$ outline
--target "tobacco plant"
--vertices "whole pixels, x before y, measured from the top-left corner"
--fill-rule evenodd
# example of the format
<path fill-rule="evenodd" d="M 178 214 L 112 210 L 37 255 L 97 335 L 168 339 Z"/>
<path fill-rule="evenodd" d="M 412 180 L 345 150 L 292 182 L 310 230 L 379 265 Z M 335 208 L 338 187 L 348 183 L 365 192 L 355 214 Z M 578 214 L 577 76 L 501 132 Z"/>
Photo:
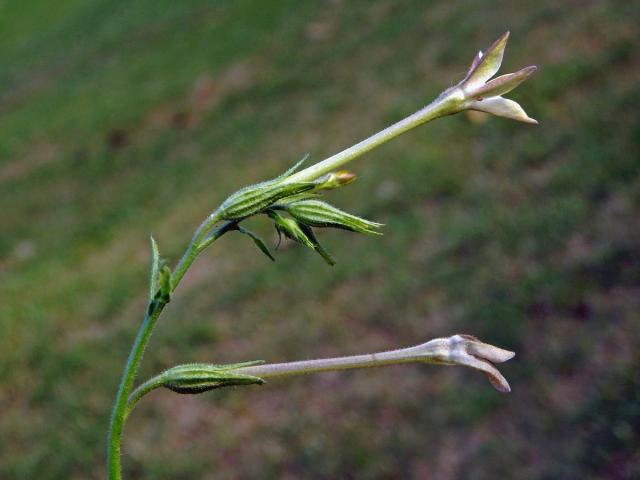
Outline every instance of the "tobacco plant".
<path fill-rule="evenodd" d="M 324 160 L 300 170 L 304 158 L 277 178 L 243 188 L 232 194 L 202 222 L 195 232 L 183 256 L 173 269 L 161 262 L 157 242 L 151 237 L 152 253 L 147 307 L 124 369 L 113 409 L 108 436 L 108 473 L 111 480 L 121 480 L 121 442 L 125 423 L 137 403 L 150 391 L 163 387 L 182 394 L 195 394 L 222 387 L 265 383 L 265 379 L 334 370 L 362 368 L 414 362 L 466 366 L 483 372 L 495 388 L 502 392 L 510 392 L 509 384 L 493 364 L 509 360 L 515 353 L 482 342 L 473 336 L 457 334 L 446 338 L 438 338 L 416 346 L 378 353 L 284 363 L 269 364 L 259 361 L 222 365 L 197 363 L 174 366 L 134 388 L 134 382 L 145 350 L 162 311 L 170 302 L 176 288 L 200 253 L 222 236 L 229 233 L 239 233 L 251 239 L 262 253 L 275 260 L 265 241 L 240 224 L 248 218 L 261 215 L 272 221 L 278 234 L 315 251 L 330 265 L 335 264 L 332 256 L 322 247 L 313 229 L 335 228 L 368 235 L 379 235 L 383 225 L 343 211 L 323 200 L 325 193 L 349 184 L 357 177 L 352 173 L 338 168 L 358 157 L 409 130 L 435 119 L 467 110 L 475 110 L 532 124 L 538 123 L 526 114 L 519 104 L 502 96 L 516 87 L 536 71 L 534 65 L 491 79 L 500 68 L 510 32 L 505 32 L 487 50 L 478 52 L 463 80 L 441 93 L 432 103 L 372 136 Z"/>

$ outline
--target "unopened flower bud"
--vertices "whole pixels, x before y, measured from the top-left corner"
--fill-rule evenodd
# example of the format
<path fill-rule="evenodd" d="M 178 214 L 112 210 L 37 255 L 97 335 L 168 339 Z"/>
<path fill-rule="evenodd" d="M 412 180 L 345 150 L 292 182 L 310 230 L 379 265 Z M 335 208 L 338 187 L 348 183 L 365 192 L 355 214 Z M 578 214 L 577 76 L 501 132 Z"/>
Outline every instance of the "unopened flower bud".
<path fill-rule="evenodd" d="M 335 262 L 328 252 L 324 249 L 315 236 L 312 229 L 307 225 L 300 223 L 294 219 L 285 217 L 274 210 L 269 210 L 268 214 L 274 221 L 275 227 L 279 234 L 283 234 L 287 237 L 316 251 L 330 265 L 335 265 Z"/>
<path fill-rule="evenodd" d="M 290 215 L 300 222 L 310 226 L 323 228 L 327 227 L 334 228 L 338 228 L 365 234 L 376 235 L 382 234 L 375 230 L 383 226 L 383 224 L 367 220 L 345 212 L 325 202 L 314 199 L 307 199 L 286 204 L 283 207 Z"/>
<path fill-rule="evenodd" d="M 494 363 L 502 363 L 514 357 L 516 353 L 482 342 L 472 335 L 458 334 L 450 337 L 435 339 L 420 346 L 411 348 L 424 351 L 426 361 L 450 365 L 457 365 L 466 366 L 484 372 L 492 385 L 501 392 L 511 392 L 509 384 L 502 374 L 495 368 Z"/>
<path fill-rule="evenodd" d="M 314 248 L 314 245 L 296 220 L 281 215 L 274 211 L 269 211 L 269 215 L 274 221 L 275 227 L 279 234 L 283 234 L 288 238 L 304 245 L 310 248 Z"/>
<path fill-rule="evenodd" d="M 347 170 L 339 170 L 341 171 L 331 172 L 315 180 L 316 186 L 314 190 L 329 190 L 338 188 L 350 184 L 358 178 L 354 173 Z"/>

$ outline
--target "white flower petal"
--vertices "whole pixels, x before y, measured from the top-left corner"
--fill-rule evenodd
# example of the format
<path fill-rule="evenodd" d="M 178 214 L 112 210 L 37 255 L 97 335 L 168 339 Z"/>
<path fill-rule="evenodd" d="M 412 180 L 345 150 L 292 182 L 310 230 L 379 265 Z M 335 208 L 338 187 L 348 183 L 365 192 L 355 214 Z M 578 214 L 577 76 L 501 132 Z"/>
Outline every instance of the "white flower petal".
<path fill-rule="evenodd" d="M 503 95 L 509 92 L 526 80 L 537 71 L 537 66 L 528 66 L 514 73 L 505 74 L 495 78 L 482 85 L 470 94 L 475 97 L 493 97 Z"/>
<path fill-rule="evenodd" d="M 477 88 L 483 84 L 497 73 L 503 60 L 504 52 L 510 32 L 506 32 L 496 40 L 484 53 L 481 58 L 477 62 L 478 57 L 473 61 L 472 68 L 475 67 L 466 80 L 465 89 L 468 88 L 472 89 Z"/>
<path fill-rule="evenodd" d="M 481 111 L 495 115 L 520 121 L 527 123 L 535 124 L 539 123 L 534 119 L 529 117 L 519 104 L 512 100 L 506 99 L 500 96 L 479 100 L 472 100 L 468 102 L 467 107 L 472 110 L 476 110 Z"/>
<path fill-rule="evenodd" d="M 462 82 L 465 82 L 473 73 L 483 56 L 483 55 L 482 51 L 478 51 L 478 52 L 474 58 L 466 75 Z"/>

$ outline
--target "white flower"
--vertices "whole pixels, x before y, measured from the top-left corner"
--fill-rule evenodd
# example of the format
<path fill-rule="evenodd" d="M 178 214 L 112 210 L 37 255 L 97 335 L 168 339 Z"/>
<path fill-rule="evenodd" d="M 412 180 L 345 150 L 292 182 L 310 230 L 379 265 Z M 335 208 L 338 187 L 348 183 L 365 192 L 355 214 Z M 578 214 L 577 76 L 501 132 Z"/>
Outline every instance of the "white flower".
<path fill-rule="evenodd" d="M 528 66 L 514 73 L 506 74 L 490 80 L 498 71 L 502 63 L 504 52 L 509 36 L 509 31 L 500 36 L 485 52 L 480 51 L 475 57 L 465 78 L 456 86 L 448 90 L 448 94 L 456 97 L 459 101 L 457 111 L 468 110 L 476 110 L 532 124 L 538 124 L 536 120 L 528 116 L 517 102 L 502 97 L 528 78 L 537 70 L 537 66 Z"/>
<path fill-rule="evenodd" d="M 497 370 L 494 364 L 504 362 L 514 357 L 515 353 L 485 343 L 470 335 L 459 334 L 448 337 L 436 339 L 408 350 L 413 350 L 413 354 L 420 352 L 426 362 L 450 365 L 457 365 L 469 367 L 483 372 L 495 389 L 504 393 L 511 391 L 509 384 L 502 374 Z"/>

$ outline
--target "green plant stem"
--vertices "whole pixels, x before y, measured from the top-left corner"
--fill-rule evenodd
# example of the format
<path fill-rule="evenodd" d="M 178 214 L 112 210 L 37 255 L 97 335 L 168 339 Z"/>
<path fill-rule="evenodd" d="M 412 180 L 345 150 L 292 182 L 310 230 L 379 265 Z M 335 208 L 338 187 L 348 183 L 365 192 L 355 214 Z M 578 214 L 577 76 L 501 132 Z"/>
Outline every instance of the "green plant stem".
<path fill-rule="evenodd" d="M 429 121 L 455 112 L 458 98 L 451 91 L 446 91 L 432 103 L 400 121 L 349 148 L 287 178 L 286 183 L 311 181 L 323 175 L 406 132 Z M 110 480 L 121 480 L 121 442 L 125 421 L 131 410 L 127 405 L 140 363 L 152 332 L 162 311 L 167 304 L 163 301 L 150 305 L 136 337 L 122 375 L 110 423 L 108 446 L 108 468 Z M 226 222 L 212 232 L 213 226 L 220 221 L 220 212 L 216 210 L 206 218 L 196 231 L 187 249 L 171 275 L 171 287 L 172 291 L 176 288 L 196 258 L 203 250 L 226 232 L 237 229 L 237 222 Z M 291 364 L 273 364 L 270 370 L 264 370 L 270 376 L 278 376 L 294 374 L 292 368 L 302 368 L 308 371 L 321 371 L 326 368 L 317 363 L 312 367 L 305 362 L 295 362 Z M 363 366 L 376 366 L 367 364 L 372 362 L 377 355 L 365 355 L 332 360 L 345 362 L 341 368 L 359 368 Z M 346 366 L 355 360 L 358 365 Z"/>
<path fill-rule="evenodd" d="M 138 331 L 122 375 L 112 413 L 109 431 L 107 459 L 109 476 L 109 480 L 121 480 L 121 447 L 122 435 L 126 419 L 130 411 L 127 407 L 128 398 L 130 394 L 145 350 L 154 328 L 167 302 L 161 299 L 156 299 L 148 306 L 147 311 Z M 208 216 L 196 231 L 192 240 L 173 273 L 171 278 L 172 290 L 175 289 L 201 251 L 225 233 L 233 229 L 228 221 L 211 232 L 212 227 L 220 220 L 218 213 L 215 212 Z"/>
<path fill-rule="evenodd" d="M 203 221 L 194 234 L 189 246 L 173 271 L 171 280 L 173 288 L 177 286 L 199 253 L 214 241 L 229 230 L 228 226 L 228 222 L 210 234 L 208 239 L 207 234 L 211 231 L 212 227 L 220 220 L 220 215 L 217 210 L 212 213 Z M 203 244 L 206 238 L 207 243 Z"/>
<path fill-rule="evenodd" d="M 411 115 L 358 143 L 326 159 L 288 177 L 286 182 L 296 182 L 311 181 L 325 174 L 330 172 L 352 160 L 418 126 L 440 117 L 458 112 L 459 96 L 455 90 L 447 90 L 430 104 Z"/>
<path fill-rule="evenodd" d="M 147 344 L 157 321 L 166 303 L 162 302 L 153 307 L 149 308 L 139 329 L 123 372 L 112 414 L 109 432 L 108 447 L 108 468 L 110 480 L 121 480 L 121 442 L 124 426 L 128 395 L 132 389 L 135 378 Z"/>
<path fill-rule="evenodd" d="M 155 389 L 163 385 L 164 380 L 164 376 L 162 374 L 152 378 L 138 386 L 130 395 L 128 399 L 124 417 L 125 421 L 133 410 L 140 399 L 145 395 Z"/>

